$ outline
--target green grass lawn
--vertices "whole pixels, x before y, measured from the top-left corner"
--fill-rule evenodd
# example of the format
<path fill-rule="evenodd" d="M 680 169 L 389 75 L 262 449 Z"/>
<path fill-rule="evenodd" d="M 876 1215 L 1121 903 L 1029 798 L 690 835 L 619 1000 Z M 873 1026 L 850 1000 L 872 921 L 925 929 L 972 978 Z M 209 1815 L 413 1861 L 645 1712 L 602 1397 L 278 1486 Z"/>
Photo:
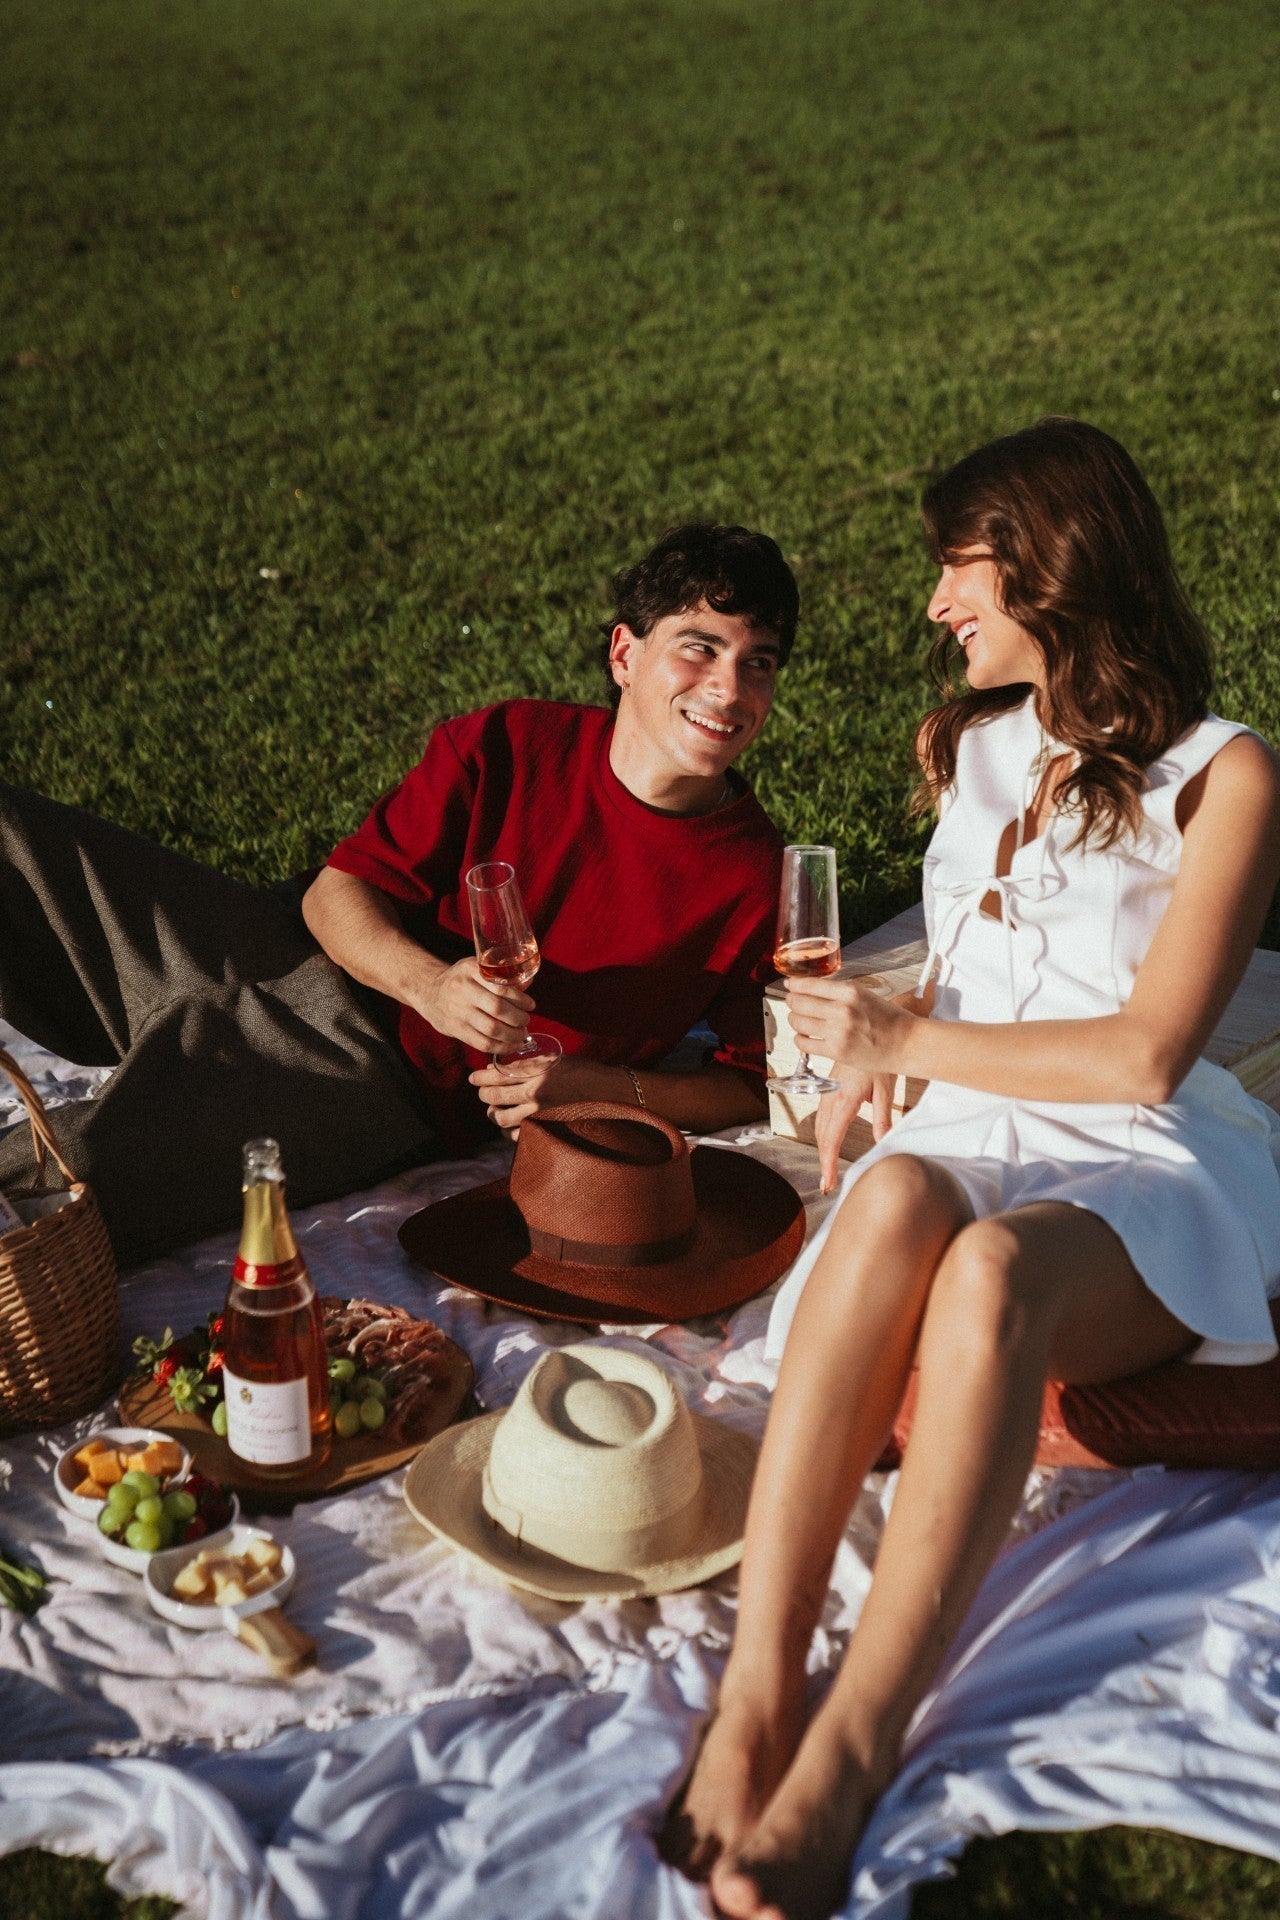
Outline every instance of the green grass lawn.
<path fill-rule="evenodd" d="M 1280 438 L 1279 42 L 1270 1 L 900 0 L 432 0 L 10 1 L 0 126 L 10 241 L 0 332 L 4 452 L 4 760 L 13 777 L 96 808 L 244 875 L 267 879 L 319 857 L 404 768 L 436 715 L 510 693 L 592 694 L 593 632 L 612 569 L 673 519 L 707 513 L 767 526 L 794 558 L 805 599 L 804 638 L 753 772 L 786 832 L 839 843 L 852 933 L 914 889 L 922 835 L 902 822 L 912 720 L 924 704 L 925 563 L 913 510 L 923 474 L 983 439 L 1049 410 L 1084 413 L 1133 447 L 1167 506 L 1184 572 L 1222 647 L 1222 709 L 1280 733 L 1276 531 Z"/>
<path fill-rule="evenodd" d="M 0 1912 L 6 1920 L 169 1920 L 178 1910 L 175 1902 L 157 1897 L 124 1899 L 105 1884 L 105 1868 L 90 1860 L 55 1856 L 30 1849 L 0 1859 Z"/>
<path fill-rule="evenodd" d="M 609 573 L 674 519 L 712 515 L 767 527 L 794 561 L 805 605 L 801 640 L 751 772 L 788 836 L 836 841 L 850 937 L 914 895 L 924 835 L 904 821 L 913 721 L 926 702 L 924 605 L 930 581 L 914 510 L 923 477 L 978 442 L 1051 410 L 1086 415 L 1132 447 L 1166 506 L 1185 577 L 1221 649 L 1219 709 L 1280 737 L 1280 567 L 1280 31 L 1265 0 L 472 0 L 8 0 L 0 97 L 6 248 L 0 276 L 0 764 L 4 773 L 261 881 L 317 860 L 409 762 L 438 716 L 514 692 L 592 698 Z M 1200 1914 L 1269 1915 L 1275 1902 L 1211 1868 Z M 966 1912 L 1013 1912 L 975 1884 Z"/>

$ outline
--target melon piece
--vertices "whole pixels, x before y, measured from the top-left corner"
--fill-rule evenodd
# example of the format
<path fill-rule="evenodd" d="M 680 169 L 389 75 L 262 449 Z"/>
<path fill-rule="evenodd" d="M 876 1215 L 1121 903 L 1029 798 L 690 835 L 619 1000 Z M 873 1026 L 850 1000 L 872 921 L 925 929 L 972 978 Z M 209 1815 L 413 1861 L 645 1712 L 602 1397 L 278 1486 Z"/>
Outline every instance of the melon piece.
<path fill-rule="evenodd" d="M 121 1480 L 125 1469 L 120 1452 L 113 1448 L 105 1448 L 100 1452 L 94 1455 L 89 1463 L 89 1475 L 98 1485 L 106 1487 L 114 1484 Z"/>
<path fill-rule="evenodd" d="M 182 1463 L 182 1451 L 176 1442 L 166 1440 L 151 1443 L 130 1455 L 128 1461 L 129 1468 L 146 1472 L 159 1479 L 178 1470 Z"/>

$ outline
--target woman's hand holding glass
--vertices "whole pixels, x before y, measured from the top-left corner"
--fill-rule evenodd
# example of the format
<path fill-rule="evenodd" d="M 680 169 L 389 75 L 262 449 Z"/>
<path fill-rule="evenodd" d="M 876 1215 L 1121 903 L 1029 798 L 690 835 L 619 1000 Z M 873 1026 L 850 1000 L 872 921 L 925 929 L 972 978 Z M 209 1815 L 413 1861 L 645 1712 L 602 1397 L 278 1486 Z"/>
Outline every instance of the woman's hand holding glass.
<path fill-rule="evenodd" d="M 789 982 L 788 995 L 791 1024 L 799 1046 L 833 1060 L 839 1087 L 821 1097 L 816 1122 L 821 1191 L 832 1192 L 839 1174 L 839 1149 L 849 1125 L 865 1101 L 871 1103 L 873 1137 L 879 1141 L 893 1124 L 893 1098 L 898 1074 L 906 1070 L 906 1051 L 914 1021 L 927 1016 L 929 1002 L 909 995 L 888 998 L 854 979 Z"/>
<path fill-rule="evenodd" d="M 854 979 L 799 979 L 792 977 L 787 988 L 791 1026 L 798 1046 L 833 1061 L 838 1069 L 852 1078 L 865 1078 L 877 1073 L 896 1074 L 904 1069 L 903 1051 L 910 1034 L 913 1018 L 897 1002 Z"/>

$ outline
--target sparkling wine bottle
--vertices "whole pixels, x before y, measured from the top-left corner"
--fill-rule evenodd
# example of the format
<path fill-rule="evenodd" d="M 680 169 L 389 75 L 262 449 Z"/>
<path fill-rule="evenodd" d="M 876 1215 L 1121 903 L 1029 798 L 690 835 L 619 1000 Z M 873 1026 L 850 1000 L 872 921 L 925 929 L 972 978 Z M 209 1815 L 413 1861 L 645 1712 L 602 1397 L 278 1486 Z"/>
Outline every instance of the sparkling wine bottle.
<path fill-rule="evenodd" d="M 329 1456 L 332 1428 L 323 1327 L 316 1293 L 295 1240 L 286 1209 L 280 1150 L 274 1139 L 247 1142 L 243 1150 L 244 1222 L 224 1315 L 224 1381 L 228 1444 L 238 1463 L 254 1478 L 275 1483 L 302 1478 L 319 1468 Z"/>

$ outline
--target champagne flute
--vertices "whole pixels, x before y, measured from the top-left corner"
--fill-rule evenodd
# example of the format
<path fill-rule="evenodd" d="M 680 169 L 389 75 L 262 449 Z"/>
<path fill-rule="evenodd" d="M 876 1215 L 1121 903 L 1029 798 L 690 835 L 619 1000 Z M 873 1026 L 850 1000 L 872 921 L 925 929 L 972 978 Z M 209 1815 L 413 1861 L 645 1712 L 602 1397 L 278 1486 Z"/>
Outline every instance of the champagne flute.
<path fill-rule="evenodd" d="M 513 1081 L 529 1078 L 539 1061 L 550 1065 L 563 1056 L 562 1044 L 553 1035 L 530 1031 L 522 1042 L 515 1047 L 502 1049 L 493 1056 L 493 1063 L 503 1079 Z"/>
<path fill-rule="evenodd" d="M 476 951 L 482 977 L 492 982 L 511 982 L 523 989 L 529 985 L 540 967 L 538 943 L 531 929 L 514 869 L 508 863 L 496 861 L 475 865 L 465 875 Z M 500 1049 L 503 1058 L 535 1055 L 540 1051 L 537 1039 L 527 1033 L 520 1043 Z M 496 1051 L 492 1057 L 496 1065 L 499 1055 Z"/>
<path fill-rule="evenodd" d="M 838 969 L 841 961 L 835 850 L 831 846 L 787 845 L 784 855 L 773 963 L 782 976 L 800 979 L 832 976 Z M 769 1089 L 786 1095 L 817 1095 L 836 1090 L 841 1083 L 812 1070 L 807 1053 L 801 1053 L 796 1069 L 784 1078 L 768 1079 Z"/>

